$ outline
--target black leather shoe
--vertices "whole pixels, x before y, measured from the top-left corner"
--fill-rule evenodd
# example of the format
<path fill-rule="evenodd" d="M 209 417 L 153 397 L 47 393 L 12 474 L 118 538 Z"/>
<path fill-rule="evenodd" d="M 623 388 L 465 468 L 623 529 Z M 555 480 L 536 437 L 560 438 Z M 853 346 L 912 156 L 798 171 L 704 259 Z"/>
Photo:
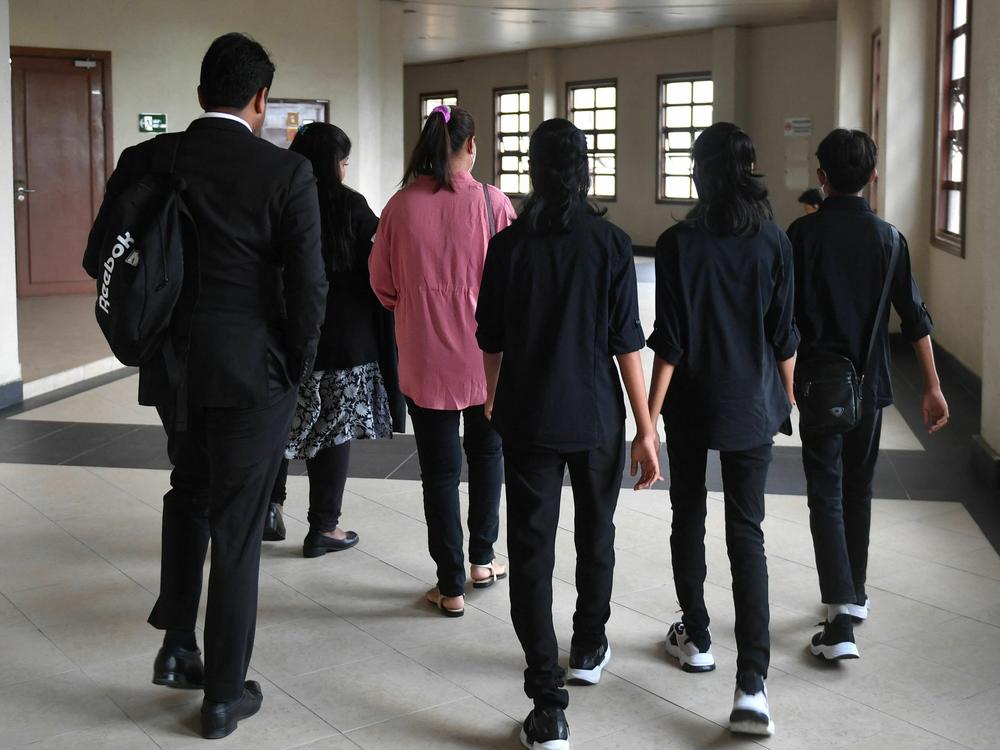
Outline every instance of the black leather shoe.
<path fill-rule="evenodd" d="M 200 650 L 196 649 L 191 650 L 177 647 L 169 647 L 163 646 L 159 651 L 154 662 L 154 674 L 152 682 L 157 685 L 183 689 L 202 689 L 204 685 L 204 669 Z"/>
<path fill-rule="evenodd" d="M 286 537 L 286 530 L 283 522 L 282 505 L 275 503 L 270 503 L 266 516 L 263 534 L 263 541 L 283 541 Z"/>
<path fill-rule="evenodd" d="M 569 730 L 563 709 L 556 707 L 549 708 L 536 708 L 525 719 L 520 734 L 520 740 L 523 747 L 532 750 L 569 750 Z"/>
<path fill-rule="evenodd" d="M 255 681 L 246 681 L 243 696 L 237 700 L 224 702 L 211 701 L 206 698 L 202 703 L 201 714 L 202 736 L 206 739 L 219 739 L 227 736 L 236 730 L 239 721 L 255 714 L 259 711 L 262 703 L 262 693 L 261 686 Z"/>
<path fill-rule="evenodd" d="M 347 531 L 345 539 L 336 539 L 329 537 L 318 531 L 310 530 L 303 543 L 303 557 L 310 558 L 321 556 L 327 553 L 345 550 L 355 546 L 359 541 L 359 536 L 353 531 Z"/>

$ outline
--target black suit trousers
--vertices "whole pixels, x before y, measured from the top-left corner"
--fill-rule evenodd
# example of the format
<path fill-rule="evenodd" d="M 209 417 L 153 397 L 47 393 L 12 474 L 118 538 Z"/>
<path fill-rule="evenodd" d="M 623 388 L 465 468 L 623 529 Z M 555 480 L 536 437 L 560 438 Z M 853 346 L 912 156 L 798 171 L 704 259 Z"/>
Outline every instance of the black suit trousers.
<path fill-rule="evenodd" d="M 176 431 L 174 410 L 170 406 L 158 408 L 168 435 L 168 450 L 172 462 L 171 487 L 164 500 L 160 595 L 148 621 L 159 629 L 194 629 L 201 586 L 201 574 L 208 544 L 211 539 L 211 560 L 204 639 L 206 699 L 226 702 L 241 697 L 254 642 L 262 531 L 270 495 L 287 440 L 295 405 L 297 388 L 288 388 L 267 405 L 250 409 L 222 408 L 192 408 L 187 431 Z"/>

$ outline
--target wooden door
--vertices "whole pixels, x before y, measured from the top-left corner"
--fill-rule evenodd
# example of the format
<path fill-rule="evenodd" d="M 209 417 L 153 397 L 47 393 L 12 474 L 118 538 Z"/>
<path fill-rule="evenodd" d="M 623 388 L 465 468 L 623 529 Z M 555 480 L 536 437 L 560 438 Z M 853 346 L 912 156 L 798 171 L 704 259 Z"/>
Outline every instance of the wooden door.
<path fill-rule="evenodd" d="M 93 283 L 82 270 L 81 262 L 89 229 L 100 205 L 111 162 L 110 54 L 105 52 L 15 48 L 11 49 L 12 83 L 13 148 L 17 289 L 20 297 L 93 292 Z"/>

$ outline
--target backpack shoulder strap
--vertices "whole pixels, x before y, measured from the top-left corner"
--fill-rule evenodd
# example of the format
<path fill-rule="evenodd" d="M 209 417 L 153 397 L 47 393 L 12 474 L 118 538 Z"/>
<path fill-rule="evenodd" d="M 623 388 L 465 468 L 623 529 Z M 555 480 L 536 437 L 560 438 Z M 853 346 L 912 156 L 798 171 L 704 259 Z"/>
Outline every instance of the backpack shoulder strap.
<path fill-rule="evenodd" d="M 184 134 L 184 132 L 173 134 L 166 134 L 158 136 L 153 140 L 153 148 L 152 171 L 158 174 L 174 174 L 177 156 Z"/>
<path fill-rule="evenodd" d="M 894 277 L 900 251 L 901 240 L 899 232 L 894 226 L 890 225 L 892 240 L 889 263 L 885 280 L 882 288 L 881 294 L 869 340 L 866 356 L 863 364 L 862 377 L 867 370 L 874 348 L 879 326 L 885 312 Z"/>
<path fill-rule="evenodd" d="M 490 238 L 492 239 L 496 233 L 496 226 L 491 197 L 488 186 L 486 182 L 482 183 L 485 199 L 486 209 L 489 227 Z"/>

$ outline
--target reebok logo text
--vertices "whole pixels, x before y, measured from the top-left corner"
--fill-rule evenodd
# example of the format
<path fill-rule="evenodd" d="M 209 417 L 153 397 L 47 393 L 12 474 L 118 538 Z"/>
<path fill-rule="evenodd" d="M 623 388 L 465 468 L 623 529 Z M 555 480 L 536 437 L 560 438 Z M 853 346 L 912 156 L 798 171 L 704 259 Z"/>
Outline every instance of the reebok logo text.
<path fill-rule="evenodd" d="M 110 314 L 109 288 L 117 260 L 136 242 L 129 232 L 127 231 L 116 237 L 116 242 L 103 266 L 103 274 L 101 290 L 98 300 L 98 306 L 105 314 Z M 134 266 L 138 264 L 138 253 L 133 251 L 128 260 L 129 264 Z M 132 256 L 136 256 L 133 263 Z"/>

